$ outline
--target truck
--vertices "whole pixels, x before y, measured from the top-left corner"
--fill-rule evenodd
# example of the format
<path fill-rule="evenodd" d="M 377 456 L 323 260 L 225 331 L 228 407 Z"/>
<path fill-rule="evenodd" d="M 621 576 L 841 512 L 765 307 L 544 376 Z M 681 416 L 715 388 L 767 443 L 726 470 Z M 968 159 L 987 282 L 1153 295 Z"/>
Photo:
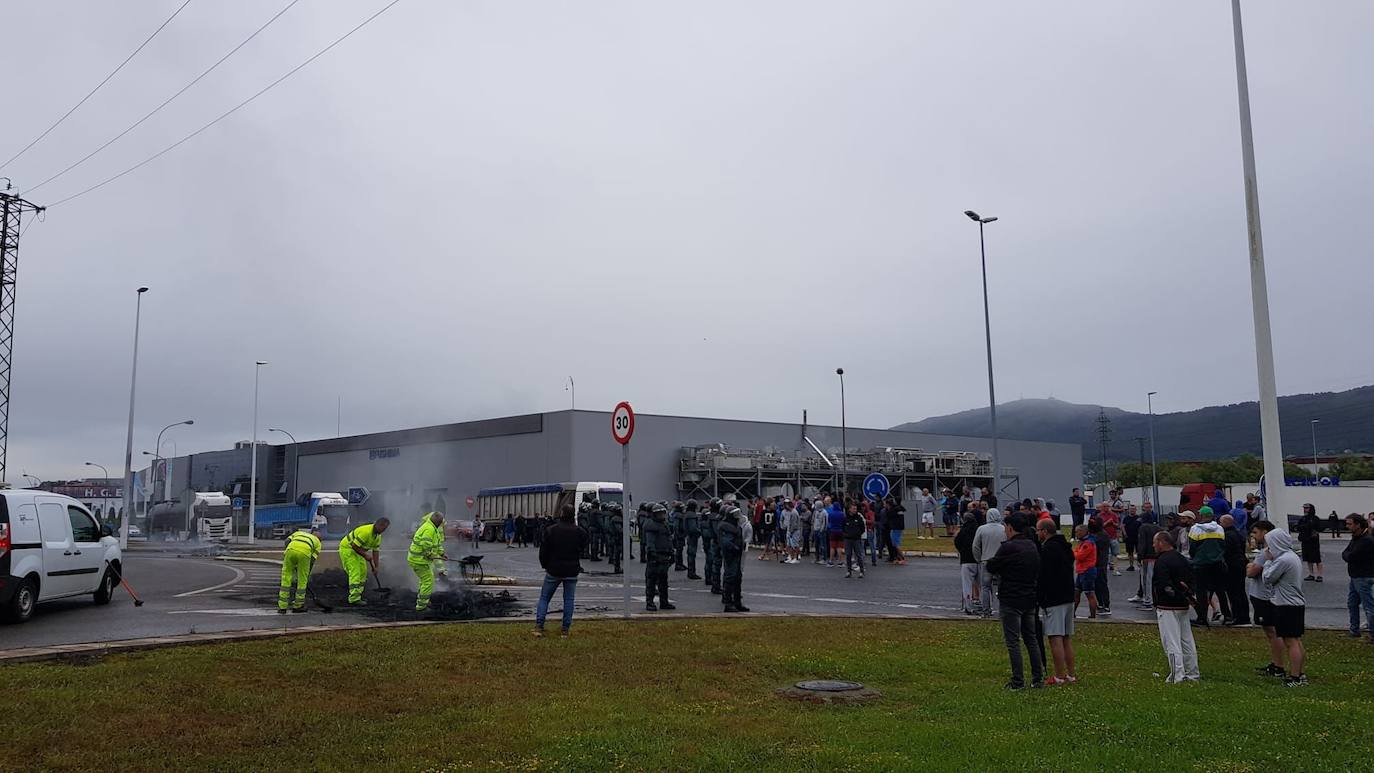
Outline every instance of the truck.
<path fill-rule="evenodd" d="M 506 515 L 531 517 L 541 515 L 557 518 L 563 504 L 570 504 L 577 512 L 583 502 L 595 500 L 605 503 L 623 504 L 623 485 L 617 482 L 566 482 L 485 488 L 479 491 L 475 503 L 476 512 L 483 524 L 483 539 L 501 541 L 501 529 Z"/>
<path fill-rule="evenodd" d="M 323 536 L 341 536 L 346 532 L 350 523 L 351 507 L 346 497 L 336 492 L 313 492 L 301 496 L 293 503 L 260 506 L 256 508 L 254 533 L 256 538 L 286 540 L 296 529 L 307 528 L 318 519 L 323 527 Z"/>

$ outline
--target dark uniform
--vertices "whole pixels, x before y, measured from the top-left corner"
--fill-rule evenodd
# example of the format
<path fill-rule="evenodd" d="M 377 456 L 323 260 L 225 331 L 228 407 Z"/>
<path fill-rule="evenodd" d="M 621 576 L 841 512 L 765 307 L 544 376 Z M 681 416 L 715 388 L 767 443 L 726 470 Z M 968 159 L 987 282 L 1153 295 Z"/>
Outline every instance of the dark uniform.
<path fill-rule="evenodd" d="M 660 503 L 651 507 L 645 520 L 641 535 L 641 554 L 648 556 L 645 572 L 646 596 L 646 611 L 655 611 L 660 608 L 669 610 L 676 608 L 668 601 L 668 578 L 672 557 L 672 538 L 667 522 L 667 509 Z M 659 605 L 655 606 L 655 595 L 659 599 Z"/>
<path fill-rule="evenodd" d="M 723 566 L 723 588 L 722 599 L 724 606 L 723 612 L 748 612 L 748 608 L 743 606 L 741 597 L 742 575 L 742 558 L 745 546 L 743 531 L 740 525 L 740 510 L 732 506 L 726 510 L 716 526 L 718 548 Z"/>
<path fill-rule="evenodd" d="M 623 541 L 624 518 L 621 506 L 612 502 L 603 513 L 609 526 L 609 544 L 608 556 L 614 567 L 613 572 L 617 574 L 622 573 Z"/>
<path fill-rule="evenodd" d="M 697 501 L 688 501 L 686 508 L 679 521 L 684 537 L 686 552 L 686 566 L 688 579 L 701 579 L 696 570 L 696 557 L 698 542 L 701 536 L 701 531 Z M 680 549 L 677 556 L 679 567 L 682 563 L 682 554 Z"/>
<path fill-rule="evenodd" d="M 590 538 L 590 561 L 601 561 L 605 553 L 605 534 L 606 528 L 603 522 L 603 514 L 598 505 L 594 503 L 590 505 L 588 529 Z"/>
<path fill-rule="evenodd" d="M 719 536 L 717 530 L 721 517 L 721 502 L 718 498 L 711 501 L 702 530 L 702 534 L 706 555 L 706 573 L 705 584 L 711 586 L 711 592 L 715 594 L 721 594 L 721 555 L 719 549 Z"/>
<path fill-rule="evenodd" d="M 639 536 L 641 546 L 640 563 L 647 563 L 647 551 L 645 548 L 645 524 L 649 517 L 649 505 L 645 503 L 638 508 L 636 516 L 636 525 Z"/>
<path fill-rule="evenodd" d="M 584 501 L 580 506 L 578 512 L 577 525 L 585 531 L 588 535 L 588 539 L 582 542 L 581 559 L 586 560 L 590 560 L 592 556 L 591 547 L 592 542 L 591 537 L 593 530 L 593 510 L 590 502 Z"/>
<path fill-rule="evenodd" d="M 669 516 L 669 522 L 672 533 L 672 542 L 674 562 L 673 571 L 684 571 L 686 567 L 683 562 L 683 552 L 685 545 L 685 518 L 684 503 L 680 502 L 674 502 L 672 511 Z"/>

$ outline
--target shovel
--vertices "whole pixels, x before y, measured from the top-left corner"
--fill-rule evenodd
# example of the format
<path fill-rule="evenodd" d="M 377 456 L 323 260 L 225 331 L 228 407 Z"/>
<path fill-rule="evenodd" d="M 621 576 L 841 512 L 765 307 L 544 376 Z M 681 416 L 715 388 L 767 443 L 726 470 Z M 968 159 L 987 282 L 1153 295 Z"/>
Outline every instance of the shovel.
<path fill-rule="evenodd" d="M 376 590 L 383 595 L 390 595 L 391 591 L 390 587 L 383 587 L 381 584 L 376 565 L 374 563 L 372 576 L 376 582 Z"/>

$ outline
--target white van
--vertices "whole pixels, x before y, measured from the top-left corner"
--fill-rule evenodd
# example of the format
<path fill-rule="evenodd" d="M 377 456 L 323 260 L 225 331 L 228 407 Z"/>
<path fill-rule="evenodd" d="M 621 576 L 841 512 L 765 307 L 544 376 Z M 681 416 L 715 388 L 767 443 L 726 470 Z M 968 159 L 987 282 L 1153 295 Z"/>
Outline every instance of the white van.
<path fill-rule="evenodd" d="M 31 618 L 36 604 L 56 599 L 92 594 L 96 604 L 107 604 L 112 597 L 121 563 L 121 553 L 116 539 L 77 500 L 50 492 L 30 490 L 0 490 L 0 614 L 17 623 Z"/>

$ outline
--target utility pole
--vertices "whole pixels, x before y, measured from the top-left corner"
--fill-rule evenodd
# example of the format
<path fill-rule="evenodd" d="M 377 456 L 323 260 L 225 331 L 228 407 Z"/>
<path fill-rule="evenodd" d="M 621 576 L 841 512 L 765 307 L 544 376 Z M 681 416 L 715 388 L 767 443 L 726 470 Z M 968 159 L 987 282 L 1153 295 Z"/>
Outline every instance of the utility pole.
<path fill-rule="evenodd" d="M 0 191 L 0 482 L 6 481 L 7 465 L 8 423 L 10 408 L 11 380 L 18 252 L 22 218 L 25 213 L 39 214 L 45 209 L 8 192 L 12 187 L 8 178 L 1 178 L 5 183 L 4 191 Z"/>
<path fill-rule="evenodd" d="M 1108 481 L 1108 465 L 1107 461 L 1111 438 L 1111 421 L 1105 414 L 1105 409 L 1099 408 L 1099 415 L 1096 420 L 1098 434 L 1101 451 L 1101 471 L 1102 483 L 1106 488 Z"/>
<path fill-rule="evenodd" d="M 1140 466 L 1142 475 L 1145 468 L 1145 443 L 1148 438 L 1142 437 L 1135 437 L 1134 440 L 1138 443 L 1139 451 Z M 1141 487 L 1143 492 L 1145 488 L 1142 481 Z"/>

